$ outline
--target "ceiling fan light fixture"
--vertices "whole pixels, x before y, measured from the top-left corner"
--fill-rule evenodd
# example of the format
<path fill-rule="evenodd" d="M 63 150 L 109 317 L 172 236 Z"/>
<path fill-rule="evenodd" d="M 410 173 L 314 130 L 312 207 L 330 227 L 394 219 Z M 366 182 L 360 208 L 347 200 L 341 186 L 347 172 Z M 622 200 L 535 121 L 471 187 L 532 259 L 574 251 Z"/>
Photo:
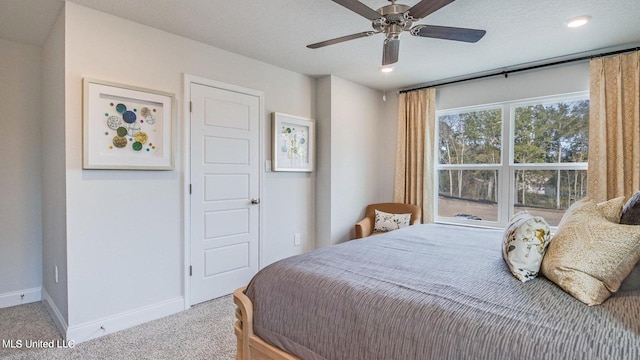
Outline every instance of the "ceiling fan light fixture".
<path fill-rule="evenodd" d="M 591 16 L 587 15 L 584 15 L 576 17 L 570 19 L 565 22 L 566 26 L 570 28 L 574 28 L 582 26 L 589 22 L 592 18 Z"/>
<path fill-rule="evenodd" d="M 389 73 L 393 71 L 394 69 L 394 67 L 392 66 L 384 66 L 382 67 L 381 68 L 381 72 L 385 73 Z"/>

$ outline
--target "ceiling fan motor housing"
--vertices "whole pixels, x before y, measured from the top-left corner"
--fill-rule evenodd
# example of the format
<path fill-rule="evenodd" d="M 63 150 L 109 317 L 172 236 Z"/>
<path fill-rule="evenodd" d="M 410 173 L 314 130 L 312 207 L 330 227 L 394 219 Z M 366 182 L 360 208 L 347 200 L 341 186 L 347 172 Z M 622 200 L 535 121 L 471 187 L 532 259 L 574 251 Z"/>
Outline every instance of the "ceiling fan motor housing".
<path fill-rule="evenodd" d="M 409 6 L 401 4 L 392 4 L 380 8 L 376 11 L 381 14 L 381 18 L 372 21 L 372 26 L 376 32 L 385 32 L 387 39 L 397 39 L 403 31 L 409 31 L 414 21 L 408 15 Z"/>

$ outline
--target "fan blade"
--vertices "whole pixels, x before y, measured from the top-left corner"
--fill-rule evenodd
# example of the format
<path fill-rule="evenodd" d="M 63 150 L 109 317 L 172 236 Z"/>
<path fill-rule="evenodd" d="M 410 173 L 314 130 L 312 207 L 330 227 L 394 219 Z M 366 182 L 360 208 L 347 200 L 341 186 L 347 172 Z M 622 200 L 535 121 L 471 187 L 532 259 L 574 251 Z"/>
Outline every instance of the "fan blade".
<path fill-rule="evenodd" d="M 382 65 L 384 66 L 398 62 L 399 48 L 399 43 L 400 43 L 399 39 L 385 39 L 384 43 Z"/>
<path fill-rule="evenodd" d="M 378 19 L 383 16 L 377 12 L 359 1 L 355 0 L 331 0 L 362 16 L 370 20 L 374 20 Z"/>
<path fill-rule="evenodd" d="M 340 37 L 324 41 L 308 45 L 307 46 L 308 48 L 313 49 L 335 44 L 342 42 L 370 36 L 378 33 L 374 31 L 367 31 L 363 32 L 345 36 Z"/>
<path fill-rule="evenodd" d="M 416 20 L 421 19 L 436 11 L 445 6 L 451 3 L 456 0 L 422 0 L 408 10 L 408 14 Z"/>
<path fill-rule="evenodd" d="M 427 25 L 418 25 L 413 27 L 410 31 L 411 35 L 417 36 L 442 39 L 460 41 L 474 43 L 478 41 L 486 34 L 485 30 L 441 26 Z"/>

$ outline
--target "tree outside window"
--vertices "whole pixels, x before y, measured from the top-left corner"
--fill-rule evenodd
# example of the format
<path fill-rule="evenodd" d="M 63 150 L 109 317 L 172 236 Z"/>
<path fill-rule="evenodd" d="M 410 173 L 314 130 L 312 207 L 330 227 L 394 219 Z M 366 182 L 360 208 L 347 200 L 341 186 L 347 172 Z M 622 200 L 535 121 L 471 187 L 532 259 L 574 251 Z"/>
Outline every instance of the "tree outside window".
<path fill-rule="evenodd" d="M 535 215 L 542 215 L 553 226 L 557 225 L 565 210 L 573 203 L 586 195 L 587 174 L 589 102 L 586 94 L 579 94 L 514 102 L 464 109 L 457 109 L 438 112 L 438 162 L 436 166 L 438 186 L 437 220 L 469 223 L 488 222 L 503 226 L 511 215 L 523 209 Z"/>

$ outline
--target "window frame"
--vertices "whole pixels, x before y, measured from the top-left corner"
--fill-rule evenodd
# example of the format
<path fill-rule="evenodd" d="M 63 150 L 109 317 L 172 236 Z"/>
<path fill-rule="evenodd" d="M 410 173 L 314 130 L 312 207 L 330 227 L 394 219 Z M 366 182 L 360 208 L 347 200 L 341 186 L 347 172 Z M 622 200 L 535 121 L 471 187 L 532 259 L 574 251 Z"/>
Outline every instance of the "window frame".
<path fill-rule="evenodd" d="M 435 223 L 463 225 L 475 227 L 506 228 L 509 219 L 513 216 L 515 207 L 515 177 L 516 171 L 529 170 L 587 170 L 588 162 L 546 163 L 514 163 L 515 108 L 534 105 L 548 105 L 572 101 L 589 100 L 589 92 L 585 91 L 575 92 L 485 104 L 437 110 L 436 115 L 434 150 L 434 187 L 433 191 L 434 201 L 433 207 Z M 496 109 L 501 109 L 502 124 L 500 157 L 502 161 L 498 164 L 440 164 L 439 152 L 440 136 L 440 116 Z M 439 216 L 438 208 L 439 198 L 439 171 L 452 169 L 459 170 L 498 170 L 498 190 L 496 194 L 498 216 L 496 221 L 480 220 L 472 220 L 461 218 Z M 554 231 L 557 226 L 550 226 Z"/>

